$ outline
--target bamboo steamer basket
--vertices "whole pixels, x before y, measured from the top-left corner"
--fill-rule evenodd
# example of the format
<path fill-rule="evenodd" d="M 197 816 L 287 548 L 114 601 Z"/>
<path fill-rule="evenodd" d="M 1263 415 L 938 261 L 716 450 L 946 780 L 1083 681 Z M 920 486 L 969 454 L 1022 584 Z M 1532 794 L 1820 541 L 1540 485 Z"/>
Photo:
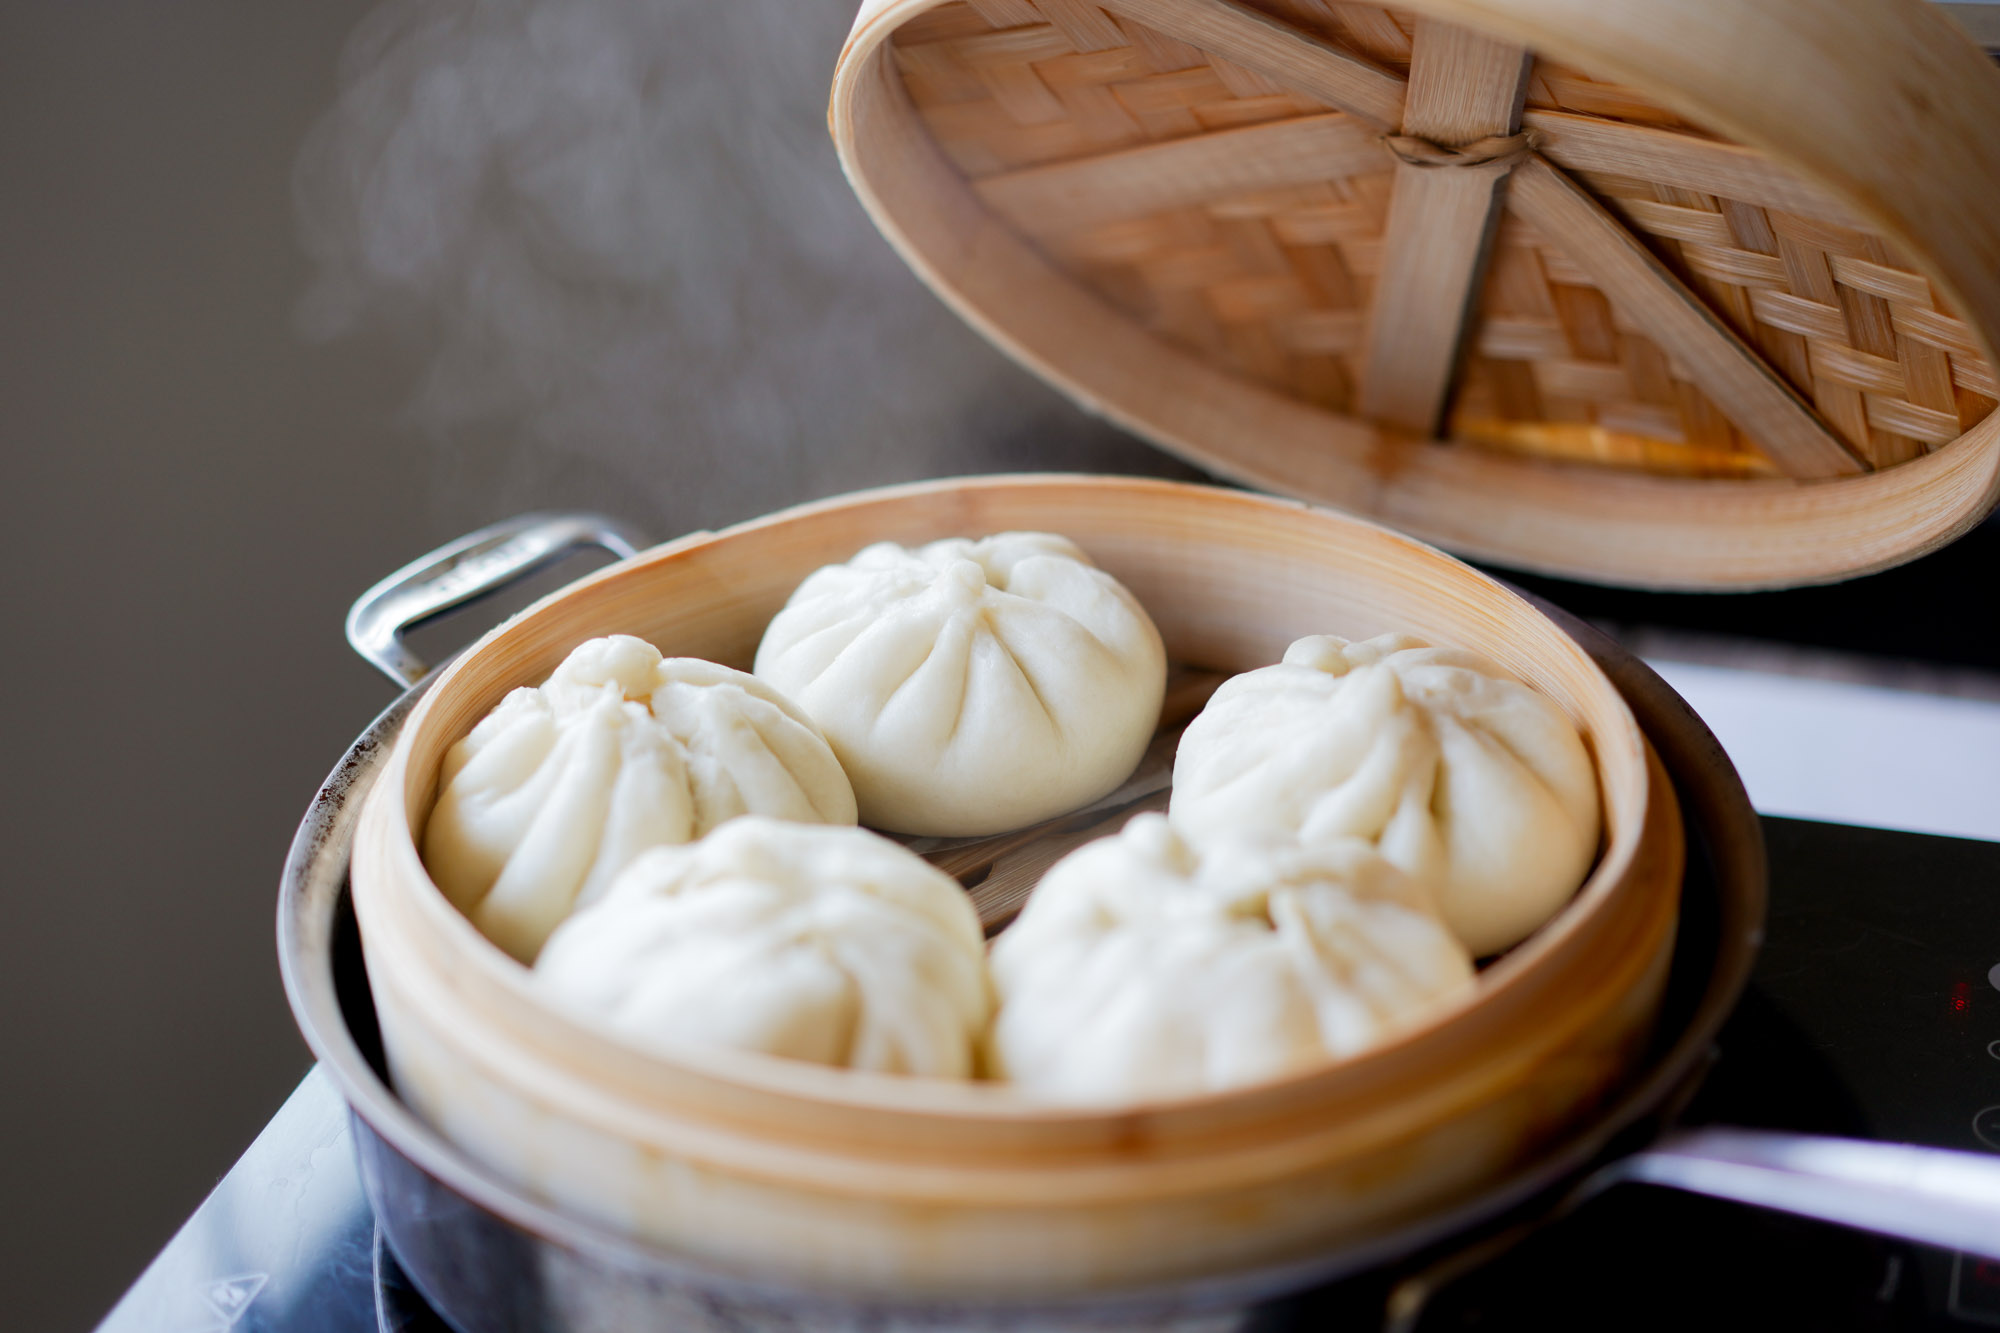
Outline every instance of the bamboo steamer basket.
<path fill-rule="evenodd" d="M 1921 0 L 1427 0 L 1394 10 L 1330 0 L 866 0 L 834 76 L 830 121 L 843 166 L 881 230 L 939 295 L 1006 351 L 1090 409 L 1223 476 L 1311 502 L 1127 478 L 1021 477 L 930 483 L 832 500 L 659 547 L 557 594 L 483 639 L 442 676 L 415 711 L 361 817 L 352 889 L 385 1049 L 400 1096 L 490 1171 L 584 1218 L 721 1269 L 832 1291 L 915 1299 L 1060 1298 L 1267 1269 L 1446 1213 L 1557 1143 L 1618 1088 L 1657 1010 L 1671 950 L 1684 845 L 1672 791 L 1617 692 L 1571 639 L 1503 587 L 1407 535 L 1520 567 L 1643 586 L 1728 589 L 1825 581 L 1897 563 L 1948 541 L 1990 511 L 2000 491 L 1992 331 L 2000 326 L 2000 236 L 1986 215 L 2000 163 L 2000 80 L 1966 38 Z M 1046 1107 L 1004 1086 L 884 1078 L 721 1051 L 652 1056 L 538 1003 L 524 970 L 480 937 L 429 882 L 416 851 L 444 752 L 511 688 L 540 680 L 584 637 L 626 631 L 678 653 L 747 666 L 766 621 L 807 572 L 867 545 L 1022 528 L 1068 534 L 1142 598 L 1178 663 L 1232 673 L 1271 662 L 1300 634 L 1402 631 L 1487 653 L 1554 698 L 1583 730 L 1599 769 L 1607 832 L 1593 875 L 1553 922 L 1483 972 L 1470 999 L 1384 1047 L 1284 1080 L 1201 1098 L 1096 1111 Z"/>
<path fill-rule="evenodd" d="M 833 82 L 830 124 L 849 178 L 879 227 L 934 290 L 996 344 L 1080 403 L 1217 474 L 1376 518 L 1451 549 L 1526 569 L 1636 586 L 1732 590 L 1825 581 L 1885 567 L 1947 543 L 1994 508 L 2000 474 L 1992 332 L 2000 326 L 1999 74 L 1940 8 L 1920 0 L 1423 0 L 1399 7 L 1321 0 L 865 0 Z"/>
<path fill-rule="evenodd" d="M 399 1096 L 491 1171 L 583 1217 L 720 1268 L 829 1290 L 909 1298 L 1058 1297 L 1129 1289 L 1302 1259 L 1463 1200 L 1554 1141 L 1609 1094 L 1647 1035 L 1670 961 L 1684 844 L 1673 792 L 1621 697 L 1578 644 L 1506 588 L 1427 546 L 1363 521 L 1273 497 L 1141 479 L 1025 476 L 927 483 L 831 500 L 659 547 L 558 593 L 486 637 L 442 676 L 417 708 L 364 811 L 354 847 L 353 896 L 385 1050 Z M 766 622 L 805 574 L 870 542 L 1037 528 L 1071 535 L 1150 608 L 1173 661 L 1230 672 L 1274 662 L 1292 638 L 1329 629 L 1356 636 L 1397 629 L 1487 653 L 1558 701 L 1586 736 L 1600 773 L 1606 832 L 1599 864 L 1574 900 L 1536 936 L 1481 972 L 1473 997 L 1380 1049 L 1293 1077 L 1220 1095 L 1102 1110 L 1050 1107 L 1002 1085 L 868 1075 L 737 1052 L 648 1053 L 540 1003 L 525 970 L 478 934 L 430 883 L 416 851 L 444 752 L 512 687 L 543 678 L 580 639 L 613 631 L 638 634 L 669 650 L 747 667 Z"/>

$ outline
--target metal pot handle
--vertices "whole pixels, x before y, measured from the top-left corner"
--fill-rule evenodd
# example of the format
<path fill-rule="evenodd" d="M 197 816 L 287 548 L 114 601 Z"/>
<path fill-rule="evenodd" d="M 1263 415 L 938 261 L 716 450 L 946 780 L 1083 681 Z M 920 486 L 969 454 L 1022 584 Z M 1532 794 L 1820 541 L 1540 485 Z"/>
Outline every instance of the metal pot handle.
<path fill-rule="evenodd" d="M 2000 1259 L 2000 1157 L 1938 1148 L 1723 1127 L 1695 1127 L 1671 1131 L 1645 1149 L 1605 1166 L 1578 1189 L 1582 1198 L 1624 1181 L 1653 1184 L 1764 1207 L 1989 1258 Z"/>
<path fill-rule="evenodd" d="M 629 527 L 605 516 L 591 513 L 531 513 L 504 520 L 462 537 L 411 562 L 374 585 L 353 604 L 346 619 L 347 639 L 356 652 L 405 689 L 419 681 L 431 670 L 404 642 L 403 632 L 450 609 L 506 588 L 579 549 L 598 547 L 627 559 L 648 544 Z"/>
<path fill-rule="evenodd" d="M 1383 1333 L 1414 1333 L 1439 1292 L 1513 1247 L 1538 1228 L 1569 1214 L 1605 1190 L 1626 1182 L 1652 1184 L 1779 1211 L 1987 1258 L 2000 1259 L 2000 1157 L 1928 1147 L 1716 1126 L 1675 1129 L 1637 1153 L 1609 1162 L 1555 1202 L 1551 1210 L 1486 1237 L 1402 1278 L 1390 1291 L 1384 1307 Z"/>

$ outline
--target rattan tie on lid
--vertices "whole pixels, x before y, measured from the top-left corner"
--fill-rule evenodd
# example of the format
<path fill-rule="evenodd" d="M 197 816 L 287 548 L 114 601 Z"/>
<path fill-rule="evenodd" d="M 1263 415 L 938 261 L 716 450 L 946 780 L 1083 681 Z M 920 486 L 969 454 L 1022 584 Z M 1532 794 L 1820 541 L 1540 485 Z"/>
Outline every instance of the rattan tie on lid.
<path fill-rule="evenodd" d="M 829 114 L 844 166 L 875 221 L 927 283 L 989 338 L 1083 404 L 1222 476 L 1367 515 L 1452 549 L 1520 567 L 1646 587 L 1751 588 L 1830 580 L 1891 565 L 1950 541 L 1994 507 L 2000 461 L 1991 332 L 2000 326 L 2000 231 L 1992 221 L 2000 170 L 2000 76 L 1953 22 L 1923 0 L 1426 0 L 1400 8 L 1315 0 L 866 0 L 839 65 Z"/>

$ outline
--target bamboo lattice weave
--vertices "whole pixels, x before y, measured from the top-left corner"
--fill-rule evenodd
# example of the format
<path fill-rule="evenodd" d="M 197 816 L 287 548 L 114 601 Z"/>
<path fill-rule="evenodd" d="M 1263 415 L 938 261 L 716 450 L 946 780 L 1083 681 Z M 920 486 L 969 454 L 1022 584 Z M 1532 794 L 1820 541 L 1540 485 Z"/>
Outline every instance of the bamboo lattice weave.
<path fill-rule="evenodd" d="M 988 205 L 1078 281 L 1149 330 L 1259 383 L 1328 411 L 1353 412 L 1395 175 L 1378 126 L 1264 73 L 1195 46 L 1087 0 L 969 0 L 924 11 L 894 35 L 893 64 L 931 136 Z M 1536 58 L 1526 83 L 1526 124 L 1545 155 L 1605 206 L 1867 466 L 1892 466 L 1952 440 L 1986 414 L 2000 392 L 1969 331 L 1912 266 L 1813 187 L 1748 150 L 1715 139 L 1636 93 Z M 1504 209 L 1464 341 L 1450 409 L 1453 434 L 1510 450 L 1678 473 L 1730 476 L 1771 473 L 1765 455 L 1672 357 L 1550 237 Z M 1399 78 L 1409 72 L 1415 19 L 1392 9 L 1326 0 L 1255 0 L 1254 9 Z"/>

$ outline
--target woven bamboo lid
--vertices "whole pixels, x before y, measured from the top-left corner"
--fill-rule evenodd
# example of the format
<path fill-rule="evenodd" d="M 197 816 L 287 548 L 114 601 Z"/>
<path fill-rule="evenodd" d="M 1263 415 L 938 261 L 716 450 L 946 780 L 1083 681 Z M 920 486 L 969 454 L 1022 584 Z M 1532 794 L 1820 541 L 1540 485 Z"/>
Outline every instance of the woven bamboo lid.
<path fill-rule="evenodd" d="M 1219 474 L 1377 518 L 1453 549 L 1517 566 L 1645 587 L 1740 588 L 1824 581 L 1887 566 L 1951 541 L 2000 498 L 2000 424 L 1992 351 L 2000 314 L 2000 75 L 1952 22 L 1923 0 L 1429 0 L 1397 8 L 1314 0 L 866 0 L 835 77 L 830 119 L 845 169 L 876 222 L 928 284 L 987 336 L 1084 405 Z"/>

